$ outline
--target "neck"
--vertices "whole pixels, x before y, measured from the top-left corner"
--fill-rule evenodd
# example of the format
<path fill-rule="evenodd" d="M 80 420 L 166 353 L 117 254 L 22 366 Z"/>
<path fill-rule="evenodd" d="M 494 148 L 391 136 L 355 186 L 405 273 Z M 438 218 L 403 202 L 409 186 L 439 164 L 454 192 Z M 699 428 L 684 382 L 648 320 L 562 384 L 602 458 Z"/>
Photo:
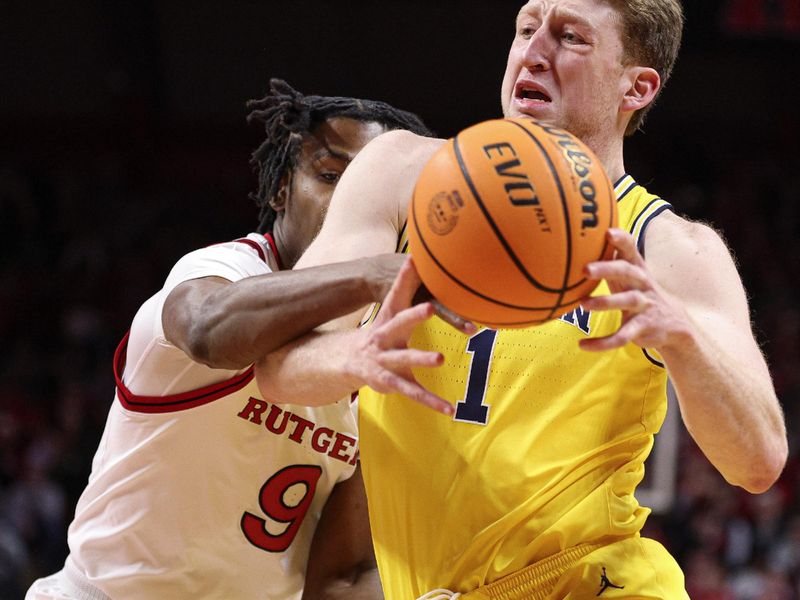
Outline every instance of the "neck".
<path fill-rule="evenodd" d="M 604 167 L 609 178 L 612 183 L 619 180 L 626 172 L 622 155 L 620 153 L 618 160 L 604 161 L 603 162 Z"/>
<path fill-rule="evenodd" d="M 277 255 L 275 258 L 278 264 L 278 268 L 282 270 L 291 269 L 297 261 L 299 257 L 293 255 L 285 241 L 285 237 L 282 232 L 282 228 L 279 222 L 276 222 L 271 232 L 264 235 L 270 235 L 274 243 L 274 250 Z"/>
<path fill-rule="evenodd" d="M 619 137 L 611 140 L 587 139 L 583 140 L 594 152 L 600 161 L 612 183 L 616 181 L 625 174 L 623 151 L 623 138 Z"/>

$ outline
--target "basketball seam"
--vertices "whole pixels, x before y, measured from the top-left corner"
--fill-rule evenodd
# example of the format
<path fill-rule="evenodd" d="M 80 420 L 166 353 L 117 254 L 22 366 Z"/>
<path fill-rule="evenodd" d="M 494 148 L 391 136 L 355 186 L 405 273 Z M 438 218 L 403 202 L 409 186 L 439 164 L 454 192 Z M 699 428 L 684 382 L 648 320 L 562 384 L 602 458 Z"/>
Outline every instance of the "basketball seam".
<path fill-rule="evenodd" d="M 511 304 L 489 297 L 474 289 L 462 281 L 449 271 L 438 259 L 429 248 L 422 231 L 418 224 L 417 212 L 417 203 L 412 203 L 411 217 L 414 223 L 414 229 L 426 253 L 442 272 L 455 283 L 470 293 L 488 302 L 501 306 L 514 309 L 527 311 L 536 310 L 544 311 L 551 310 L 553 306 L 526 306 Z M 556 306 L 557 310 L 561 306 Z"/>
<path fill-rule="evenodd" d="M 608 177 L 604 177 L 607 192 L 606 196 L 609 200 L 609 227 L 613 226 L 615 206 L 622 198 L 617 198 L 615 189 L 612 185 Z M 556 307 L 563 306 L 571 304 L 571 302 L 563 303 L 563 295 L 581 286 L 587 281 L 586 276 L 570 286 L 564 285 L 562 297 Z M 605 254 L 609 243 L 606 237 L 601 250 L 596 260 L 601 260 Z M 560 178 L 556 174 L 556 181 L 562 194 L 562 204 L 564 200 L 564 196 Z M 538 144 L 538 140 L 523 127 L 514 121 L 509 121 L 526 131 L 534 141 Z M 625 190 L 623 197 L 636 184 L 634 183 Z M 568 226 L 567 231 L 567 237 L 571 240 L 571 231 Z M 569 226 L 569 214 L 567 210 L 565 217 Z M 568 253 L 571 253 L 571 243 L 568 246 Z M 571 255 L 567 262 L 571 267 Z M 545 157 L 549 160 L 549 156 L 543 151 Z M 568 276 L 569 267 L 565 273 Z"/>
<path fill-rule="evenodd" d="M 571 223 L 570 214 L 563 183 L 553 161 L 542 143 L 524 126 L 512 120 L 503 120 L 521 129 L 536 145 L 549 168 L 557 187 L 565 221 L 566 236 L 566 267 L 564 271 L 562 288 L 549 288 L 535 279 L 518 258 L 489 213 L 472 180 L 461 152 L 458 135 L 451 139 L 450 144 L 463 178 L 488 224 L 512 261 L 528 282 L 540 290 L 557 296 L 557 301 L 547 306 L 527 306 L 508 303 L 485 295 L 462 281 L 447 269 L 433 253 L 420 227 L 416 203 L 412 203 L 411 217 L 418 237 L 426 253 L 444 275 L 467 292 L 491 304 L 521 311 L 550 311 L 547 316 L 538 320 L 509 321 L 495 322 L 495 326 L 543 323 L 558 317 L 566 309 L 576 306 L 576 300 L 564 302 L 566 294 L 587 282 L 586 276 L 572 285 L 568 285 L 569 277 L 573 260 Z M 605 185 L 612 207 L 609 224 L 613 224 L 613 204 L 618 201 L 615 191 L 610 188 L 610 183 L 607 179 Z M 599 258 L 604 257 L 609 241 L 605 239 Z"/>
<path fill-rule="evenodd" d="M 538 281 L 528 272 L 510 246 L 487 210 L 479 193 L 475 186 L 464 162 L 458 143 L 458 135 L 454 139 L 454 149 L 460 170 L 465 181 L 471 192 L 474 199 L 494 233 L 497 239 L 506 251 L 506 253 L 515 265 L 520 273 L 527 279 L 530 284 L 542 291 L 559 295 L 560 291 L 556 288 L 551 288 L 546 286 Z"/>
<path fill-rule="evenodd" d="M 533 135 L 531 131 L 519 123 L 514 121 L 507 121 L 525 132 L 534 142 L 543 156 L 557 186 L 564 216 L 566 237 L 566 258 L 562 284 L 556 306 L 562 303 L 565 294 L 571 268 L 572 258 L 572 240 L 570 215 L 566 200 L 564 189 L 559 175 L 555 166 L 540 141 Z M 553 318 L 556 309 L 554 307 L 548 318 Z"/>

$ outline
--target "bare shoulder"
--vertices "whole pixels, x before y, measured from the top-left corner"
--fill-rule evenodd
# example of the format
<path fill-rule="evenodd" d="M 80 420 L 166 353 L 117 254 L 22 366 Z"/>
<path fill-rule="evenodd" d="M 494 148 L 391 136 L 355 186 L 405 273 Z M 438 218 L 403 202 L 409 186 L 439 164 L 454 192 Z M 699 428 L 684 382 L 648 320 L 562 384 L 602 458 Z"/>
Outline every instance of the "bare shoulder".
<path fill-rule="evenodd" d="M 370 157 L 384 160 L 391 159 L 390 163 L 403 166 L 416 165 L 422 166 L 430 157 L 446 140 L 422 136 L 406 130 L 392 130 L 377 136 L 363 149 L 361 154 L 365 154 Z"/>
<path fill-rule="evenodd" d="M 720 232 L 707 224 L 687 219 L 667 211 L 660 215 L 649 225 L 645 240 L 645 254 L 648 263 L 661 262 L 670 258 L 681 262 L 688 261 L 695 264 L 701 264 L 709 260 L 731 259 L 731 254 Z"/>
<path fill-rule="evenodd" d="M 391 216 L 394 225 L 399 229 L 406 216 L 407 206 L 417 180 L 424 167 L 437 149 L 441 147 L 445 140 L 421 136 L 405 130 L 393 130 L 378 136 L 365 146 L 345 173 L 340 188 L 351 190 L 351 182 L 359 180 L 357 193 L 366 202 L 365 206 Z M 344 195 L 344 191 L 337 190 L 337 194 Z M 357 192 L 353 190 L 353 198 Z M 338 200 L 335 193 L 334 201 Z"/>
<path fill-rule="evenodd" d="M 748 326 L 748 313 L 746 297 L 734 259 L 721 235 L 709 225 L 693 221 L 665 212 L 654 219 L 648 228 L 645 240 L 645 259 L 648 267 L 657 281 L 667 290 L 683 300 L 718 310 L 725 305 L 725 314 L 734 315 L 742 327 Z"/>
<path fill-rule="evenodd" d="M 388 131 L 377 136 L 367 145 L 399 149 L 403 149 L 408 151 L 420 149 L 428 147 L 434 150 L 442 145 L 445 141 L 444 139 L 428 137 L 417 134 L 407 130 L 399 129 Z"/>

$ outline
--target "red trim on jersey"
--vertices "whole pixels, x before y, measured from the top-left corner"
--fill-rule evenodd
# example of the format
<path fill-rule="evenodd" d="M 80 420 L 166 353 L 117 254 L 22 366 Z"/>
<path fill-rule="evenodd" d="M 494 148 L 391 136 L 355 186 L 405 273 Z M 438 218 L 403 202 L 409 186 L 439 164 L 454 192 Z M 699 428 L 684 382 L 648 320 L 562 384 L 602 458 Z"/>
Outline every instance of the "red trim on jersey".
<path fill-rule="evenodd" d="M 284 267 L 280 255 L 279 255 L 275 241 L 271 233 L 265 233 L 264 236 L 268 243 L 272 252 L 275 257 L 279 270 L 282 270 Z"/>
<path fill-rule="evenodd" d="M 254 371 L 252 366 L 244 372 L 227 380 L 198 389 L 178 394 L 163 396 L 140 396 L 132 393 L 125 385 L 122 380 L 122 373 L 125 366 L 127 343 L 131 332 L 127 332 L 115 352 L 113 365 L 118 397 L 123 407 L 134 412 L 147 413 L 160 413 L 175 412 L 194 408 L 208 403 L 237 391 L 247 385 L 254 378 Z"/>
<path fill-rule="evenodd" d="M 250 239 L 246 238 L 240 238 L 233 241 L 236 242 L 243 243 L 253 248 L 257 251 L 259 256 L 261 260 L 267 263 L 267 259 L 264 251 L 262 247 L 256 242 Z"/>

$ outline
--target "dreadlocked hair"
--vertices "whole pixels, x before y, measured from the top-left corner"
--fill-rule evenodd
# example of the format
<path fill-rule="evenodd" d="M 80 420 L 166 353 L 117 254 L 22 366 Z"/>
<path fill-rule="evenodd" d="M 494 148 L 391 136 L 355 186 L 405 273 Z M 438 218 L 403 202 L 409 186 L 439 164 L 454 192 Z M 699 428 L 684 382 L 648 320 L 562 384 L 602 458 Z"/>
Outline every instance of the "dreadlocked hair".
<path fill-rule="evenodd" d="M 433 135 L 417 115 L 396 108 L 384 102 L 346 97 L 305 96 L 280 79 L 272 78 L 270 82 L 270 91 L 263 99 L 247 101 L 248 116 L 247 123 L 263 123 L 267 139 L 251 154 L 250 164 L 258 173 L 258 191 L 249 195 L 259 208 L 259 232 L 271 232 L 277 214 L 269 203 L 278 192 L 283 175 L 294 170 L 303 139 L 312 133 L 315 127 L 329 118 L 345 117 L 364 122 L 377 122 L 388 130 L 403 129 L 425 136 Z"/>

